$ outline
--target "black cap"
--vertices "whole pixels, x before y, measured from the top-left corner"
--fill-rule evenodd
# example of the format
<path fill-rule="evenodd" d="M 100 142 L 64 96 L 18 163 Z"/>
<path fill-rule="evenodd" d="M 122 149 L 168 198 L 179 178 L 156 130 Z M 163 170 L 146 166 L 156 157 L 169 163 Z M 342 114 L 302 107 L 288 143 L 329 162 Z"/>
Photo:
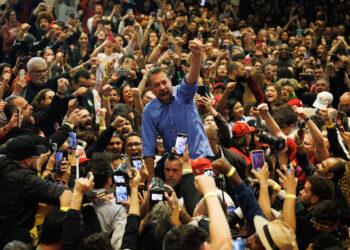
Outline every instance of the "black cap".
<path fill-rule="evenodd" d="M 32 156 L 39 156 L 40 154 L 47 153 L 48 149 L 44 144 L 41 137 L 33 135 L 23 135 L 12 138 L 8 142 L 6 148 L 6 155 L 12 160 L 23 160 Z"/>

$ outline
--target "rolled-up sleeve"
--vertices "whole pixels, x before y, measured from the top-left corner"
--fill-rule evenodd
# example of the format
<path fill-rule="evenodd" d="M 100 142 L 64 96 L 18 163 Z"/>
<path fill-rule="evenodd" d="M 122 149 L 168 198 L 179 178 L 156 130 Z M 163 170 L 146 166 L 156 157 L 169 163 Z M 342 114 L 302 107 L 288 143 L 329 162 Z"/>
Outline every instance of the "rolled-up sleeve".
<path fill-rule="evenodd" d="M 185 102 L 192 101 L 197 91 L 198 87 L 198 82 L 194 84 L 187 84 L 185 80 L 186 76 L 186 74 L 183 78 L 179 88 L 178 87 L 177 93 L 177 97 L 181 100 Z"/>

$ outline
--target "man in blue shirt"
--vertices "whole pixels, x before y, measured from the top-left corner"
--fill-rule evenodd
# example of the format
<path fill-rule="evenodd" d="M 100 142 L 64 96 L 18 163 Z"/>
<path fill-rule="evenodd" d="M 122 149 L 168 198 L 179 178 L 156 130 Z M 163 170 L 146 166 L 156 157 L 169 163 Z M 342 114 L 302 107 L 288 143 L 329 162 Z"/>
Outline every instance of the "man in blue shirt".
<path fill-rule="evenodd" d="M 177 133 L 182 133 L 188 135 L 187 143 L 189 148 L 190 158 L 195 159 L 202 157 L 213 156 L 208 140 L 200 119 L 197 108 L 194 102 L 194 97 L 197 91 L 198 85 L 198 77 L 201 65 L 201 58 L 202 42 L 196 39 L 189 42 L 189 48 L 193 55 L 190 71 L 184 78 L 179 86 L 172 87 L 171 82 L 163 68 L 157 67 L 152 69 L 148 74 L 148 80 L 150 88 L 156 97 L 144 108 L 142 120 L 142 130 L 143 156 L 146 164 L 150 180 L 154 175 L 154 161 L 157 137 L 157 133 L 162 137 L 164 147 L 169 153 L 175 145 Z"/>

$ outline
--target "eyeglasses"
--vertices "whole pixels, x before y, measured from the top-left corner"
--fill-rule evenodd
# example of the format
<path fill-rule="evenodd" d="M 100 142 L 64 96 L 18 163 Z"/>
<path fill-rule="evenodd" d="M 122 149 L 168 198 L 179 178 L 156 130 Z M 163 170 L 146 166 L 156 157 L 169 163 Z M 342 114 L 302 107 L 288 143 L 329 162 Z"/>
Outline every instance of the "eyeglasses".
<path fill-rule="evenodd" d="M 31 71 L 31 72 L 39 74 L 46 73 L 47 71 L 47 69 L 43 69 L 45 70 L 41 70 Z"/>
<path fill-rule="evenodd" d="M 316 221 L 314 218 L 309 221 L 314 225 L 312 226 L 319 228 L 321 230 L 327 230 L 331 229 L 331 226 L 321 224 L 317 222 Z"/>
<path fill-rule="evenodd" d="M 138 148 L 139 147 L 143 144 L 141 143 L 130 143 L 126 144 L 126 147 L 130 148 L 134 147 L 134 146 Z"/>

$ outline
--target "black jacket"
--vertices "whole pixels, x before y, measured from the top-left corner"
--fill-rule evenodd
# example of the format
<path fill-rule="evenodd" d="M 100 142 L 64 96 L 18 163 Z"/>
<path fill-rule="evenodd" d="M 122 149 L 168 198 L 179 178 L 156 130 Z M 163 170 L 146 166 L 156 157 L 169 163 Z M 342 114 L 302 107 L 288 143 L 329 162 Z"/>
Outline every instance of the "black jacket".
<path fill-rule="evenodd" d="M 66 188 L 44 180 L 37 176 L 36 171 L 22 167 L 12 161 L 4 155 L 0 155 L 0 239 L 6 235 L 6 232 L 10 232 L 12 229 L 21 227 L 30 230 L 34 225 L 34 221 L 38 206 L 38 202 L 59 205 L 59 198 Z"/>

